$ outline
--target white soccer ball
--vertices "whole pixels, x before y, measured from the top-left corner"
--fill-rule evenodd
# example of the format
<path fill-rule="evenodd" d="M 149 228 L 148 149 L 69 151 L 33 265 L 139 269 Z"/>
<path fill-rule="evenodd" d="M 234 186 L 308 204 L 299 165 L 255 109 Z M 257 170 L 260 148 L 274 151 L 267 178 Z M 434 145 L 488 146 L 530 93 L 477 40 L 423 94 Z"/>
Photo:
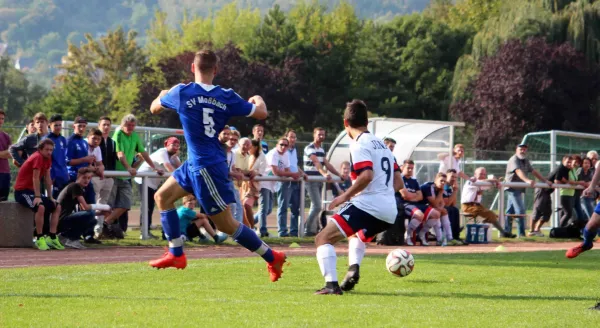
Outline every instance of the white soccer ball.
<path fill-rule="evenodd" d="M 409 275 L 413 271 L 414 265 L 414 259 L 413 255 L 409 252 L 405 250 L 401 249 L 396 249 L 391 251 L 388 255 L 386 259 L 386 266 L 387 270 L 395 276 L 400 277 L 404 277 Z"/>

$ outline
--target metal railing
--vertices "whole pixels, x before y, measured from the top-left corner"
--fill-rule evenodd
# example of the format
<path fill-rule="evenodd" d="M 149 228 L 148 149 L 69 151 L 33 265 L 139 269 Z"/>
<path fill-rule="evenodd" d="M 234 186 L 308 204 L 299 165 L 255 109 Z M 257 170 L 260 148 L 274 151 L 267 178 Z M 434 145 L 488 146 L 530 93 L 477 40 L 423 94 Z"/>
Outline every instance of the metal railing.
<path fill-rule="evenodd" d="M 258 176 L 253 179 L 253 181 L 257 181 L 300 182 L 300 218 L 298 222 L 298 232 L 300 237 L 304 237 L 305 207 L 305 182 L 342 182 L 340 178 L 334 177 L 329 181 L 325 177 L 309 176 L 307 180 L 295 180 L 291 178 L 275 176 Z M 140 204 L 141 220 L 141 235 L 143 240 L 148 239 L 148 232 L 149 228 L 148 224 L 149 220 L 148 215 L 148 205 L 147 201 L 148 195 L 147 178 L 168 178 L 172 174 L 167 172 L 161 176 L 154 172 L 138 172 L 135 177 L 139 177 L 142 181 L 142 193 L 140 196 L 141 200 Z M 104 177 L 127 177 L 134 178 L 127 171 L 104 171 Z M 251 179 L 245 178 L 244 180 L 248 181 Z"/>

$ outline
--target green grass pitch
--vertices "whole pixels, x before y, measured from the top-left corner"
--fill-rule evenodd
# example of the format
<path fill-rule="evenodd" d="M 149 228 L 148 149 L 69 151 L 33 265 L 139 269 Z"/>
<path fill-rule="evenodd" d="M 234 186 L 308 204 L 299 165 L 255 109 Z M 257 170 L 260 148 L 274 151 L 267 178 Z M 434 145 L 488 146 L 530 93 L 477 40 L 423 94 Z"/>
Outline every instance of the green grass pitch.
<path fill-rule="evenodd" d="M 600 321 L 600 311 L 587 310 L 600 298 L 599 280 L 600 252 L 591 251 L 574 260 L 564 259 L 564 252 L 421 255 L 415 255 L 415 271 L 407 278 L 397 278 L 386 272 L 384 256 L 367 256 L 361 268 L 362 278 L 355 291 L 339 296 L 317 296 L 312 293 L 324 284 L 315 257 L 292 257 L 282 279 L 276 283 L 269 282 L 265 266 L 260 258 L 208 259 L 190 261 L 186 270 L 155 270 L 142 263 L 0 269 L 0 327 L 282 327 L 595 327 Z M 338 277 L 345 273 L 347 257 L 338 257 Z"/>

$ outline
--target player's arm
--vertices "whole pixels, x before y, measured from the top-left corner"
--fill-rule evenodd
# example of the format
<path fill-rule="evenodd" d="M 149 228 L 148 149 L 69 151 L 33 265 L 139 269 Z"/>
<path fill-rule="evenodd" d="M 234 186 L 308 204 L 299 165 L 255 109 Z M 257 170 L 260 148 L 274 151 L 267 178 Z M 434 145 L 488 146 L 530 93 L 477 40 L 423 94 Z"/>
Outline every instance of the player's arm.
<path fill-rule="evenodd" d="M 413 195 L 416 195 L 414 200 L 413 201 L 413 202 L 417 202 L 423 200 L 423 194 L 421 190 L 419 190 Z"/>
<path fill-rule="evenodd" d="M 595 166 L 595 171 L 591 181 L 590 182 L 589 186 L 584 190 L 582 194 L 584 197 L 588 197 L 594 193 L 596 187 L 600 181 L 600 161 L 598 161 Z"/>
<path fill-rule="evenodd" d="M 161 102 L 161 98 L 165 96 L 170 91 L 168 90 L 162 90 L 158 96 L 152 103 L 150 107 L 150 110 L 152 114 L 160 114 L 163 110 L 168 108 L 162 106 Z"/>
<path fill-rule="evenodd" d="M 408 194 L 408 192 L 405 188 L 404 182 L 400 171 L 395 171 L 394 174 L 394 178 L 393 182 L 394 190 L 399 192 L 402 195 L 403 199 L 408 199 L 403 195 Z"/>
<path fill-rule="evenodd" d="M 373 179 L 374 174 L 372 169 L 364 169 L 359 175 L 350 188 L 349 188 L 343 193 L 334 200 L 336 204 L 334 207 L 347 201 L 366 188 Z M 334 204 L 333 201 L 330 206 Z"/>
<path fill-rule="evenodd" d="M 266 104 L 261 96 L 255 95 L 248 100 L 248 102 L 254 105 L 254 110 L 247 116 L 254 118 L 258 120 L 263 120 L 267 118 L 268 114 Z"/>
<path fill-rule="evenodd" d="M 341 177 L 341 175 L 335 168 L 325 157 L 324 159 L 324 163 L 329 172 L 331 172 L 335 175 L 339 177 Z"/>
<path fill-rule="evenodd" d="M 52 195 L 53 193 L 53 182 L 51 178 L 51 176 L 50 169 L 47 169 L 44 178 L 44 182 L 47 194 L 49 199 L 54 200 Z"/>

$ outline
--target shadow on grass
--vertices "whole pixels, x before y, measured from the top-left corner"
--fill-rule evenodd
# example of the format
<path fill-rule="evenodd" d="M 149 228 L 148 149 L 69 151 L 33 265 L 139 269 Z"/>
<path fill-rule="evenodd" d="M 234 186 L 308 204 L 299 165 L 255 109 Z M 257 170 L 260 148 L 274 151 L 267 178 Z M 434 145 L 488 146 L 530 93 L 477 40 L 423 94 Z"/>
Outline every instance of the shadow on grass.
<path fill-rule="evenodd" d="M 166 301 L 171 301 L 178 300 L 177 298 L 169 297 L 134 297 L 112 296 L 95 295 L 85 294 L 61 294 L 39 293 L 0 293 L 0 297 L 21 297 L 44 298 L 80 298 L 103 299 L 108 300 L 112 299 L 117 300 L 143 300 Z"/>
<path fill-rule="evenodd" d="M 375 296 L 383 296 L 396 297 L 400 296 L 409 297 L 420 298 L 435 297 L 459 299 L 473 299 L 496 300 L 520 301 L 527 300 L 563 301 L 597 301 L 599 297 L 573 296 L 549 296 L 527 295 L 490 295 L 470 293 L 431 293 L 419 291 L 411 292 L 377 292 L 355 291 L 350 291 L 348 295 Z"/>

